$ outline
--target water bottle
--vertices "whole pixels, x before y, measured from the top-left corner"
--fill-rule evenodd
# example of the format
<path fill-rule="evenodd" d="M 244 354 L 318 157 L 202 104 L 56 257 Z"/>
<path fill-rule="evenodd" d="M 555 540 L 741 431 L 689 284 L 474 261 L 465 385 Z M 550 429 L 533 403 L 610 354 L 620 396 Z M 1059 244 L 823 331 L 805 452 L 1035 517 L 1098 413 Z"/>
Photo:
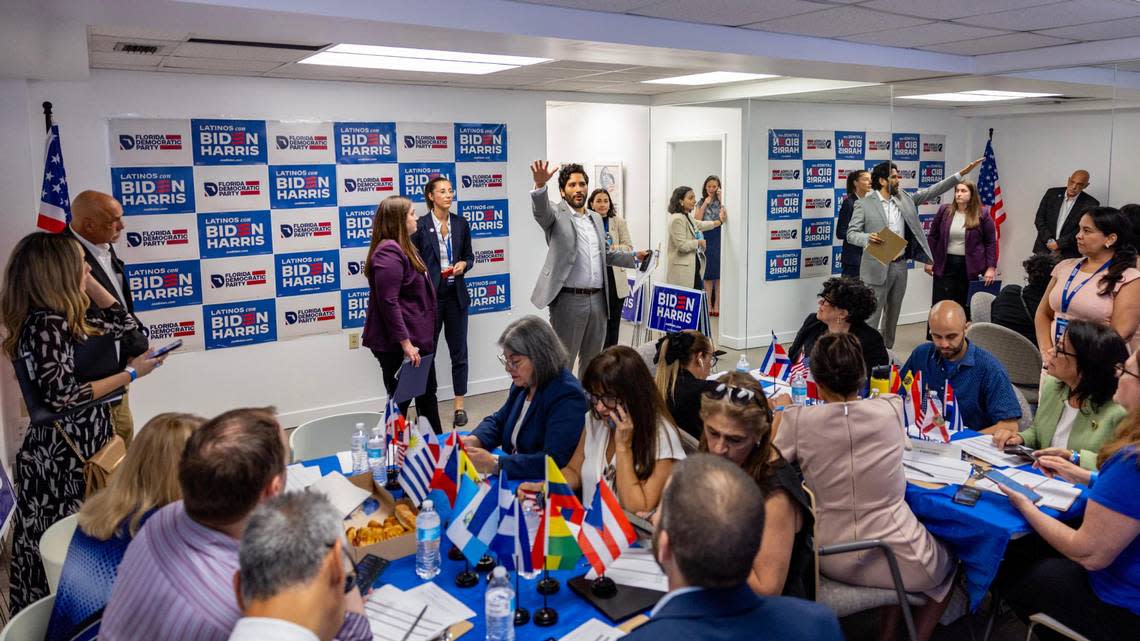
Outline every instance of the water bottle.
<path fill-rule="evenodd" d="M 486 641 L 514 641 L 515 637 L 514 624 L 515 600 L 515 594 L 507 577 L 506 569 L 498 565 L 493 571 L 486 593 L 485 602 Z"/>
<path fill-rule="evenodd" d="M 385 484 L 387 480 L 387 469 L 384 453 L 385 438 L 380 426 L 378 425 L 373 427 L 371 435 L 367 443 L 367 450 L 368 464 L 376 484 L 381 486 Z"/>
<path fill-rule="evenodd" d="M 416 519 L 416 537 L 417 541 L 416 554 L 416 574 L 422 579 L 429 580 L 440 574 L 440 555 L 441 525 L 439 515 L 435 512 L 433 502 L 426 499 L 421 505 L 419 514 Z"/>
<path fill-rule="evenodd" d="M 800 405 L 805 405 L 807 400 L 807 381 L 805 376 L 801 371 L 797 371 L 792 377 L 791 382 L 791 389 L 793 404 Z"/>
<path fill-rule="evenodd" d="M 934 390 L 928 390 L 927 396 L 930 402 L 936 408 L 939 416 L 944 416 L 944 409 L 938 392 Z"/>
<path fill-rule="evenodd" d="M 368 463 L 368 458 L 366 450 L 367 440 L 363 423 L 356 423 L 351 442 L 351 449 L 352 471 L 353 475 L 364 473 L 369 470 Z"/>
<path fill-rule="evenodd" d="M 740 357 L 736 365 L 736 371 L 744 373 L 748 373 L 751 369 L 750 364 L 747 359 L 744 353 L 741 353 Z"/>

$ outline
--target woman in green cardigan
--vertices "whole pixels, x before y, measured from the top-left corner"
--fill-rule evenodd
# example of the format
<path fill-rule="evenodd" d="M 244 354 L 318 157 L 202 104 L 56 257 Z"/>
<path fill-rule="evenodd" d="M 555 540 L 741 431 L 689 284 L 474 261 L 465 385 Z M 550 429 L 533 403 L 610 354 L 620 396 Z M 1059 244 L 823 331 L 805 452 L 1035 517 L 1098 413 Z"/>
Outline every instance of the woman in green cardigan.
<path fill-rule="evenodd" d="M 1021 444 L 1038 449 L 1037 454 L 1060 456 L 1088 470 L 1097 470 L 1097 453 L 1103 444 L 1112 439 L 1118 422 L 1125 416 L 1126 410 L 1112 401 L 1117 388 L 1115 366 L 1128 358 L 1127 346 L 1117 333 L 1109 327 L 1081 320 L 1071 320 L 1060 343 L 1048 350 L 1045 357 L 1046 376 L 1042 385 L 1038 409 L 1031 427 L 1023 432 L 1000 430 L 993 435 L 995 445 L 1000 448 L 1006 445 Z"/>

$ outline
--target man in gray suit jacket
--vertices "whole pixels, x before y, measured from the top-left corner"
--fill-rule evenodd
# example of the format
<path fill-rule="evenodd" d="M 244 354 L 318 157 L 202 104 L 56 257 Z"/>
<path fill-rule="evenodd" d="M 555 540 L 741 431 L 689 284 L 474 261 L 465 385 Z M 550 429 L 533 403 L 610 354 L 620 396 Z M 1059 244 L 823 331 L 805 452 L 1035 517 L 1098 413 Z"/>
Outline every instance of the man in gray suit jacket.
<path fill-rule="evenodd" d="M 606 245 L 602 222 L 598 214 L 586 208 L 588 177 L 582 165 L 572 164 L 550 170 L 548 161 L 535 161 L 531 166 L 535 188 L 531 193 L 533 215 L 544 231 L 548 247 L 548 253 L 530 300 L 539 308 L 549 307 L 550 323 L 568 352 L 571 368 L 577 356 L 579 378 L 584 372 L 587 364 L 603 347 L 610 299 L 605 271 L 608 265 L 634 268 L 647 252 L 612 251 Z M 549 201 L 546 183 L 557 173 L 562 200 L 555 205 Z"/>
<path fill-rule="evenodd" d="M 960 171 L 927 189 L 918 191 L 911 195 L 899 189 L 899 173 L 896 165 L 886 160 L 872 169 L 872 191 L 856 202 L 846 237 L 847 242 L 862 247 L 883 242 L 877 232 L 885 227 L 907 240 L 907 248 L 888 265 L 882 263 L 865 251 L 860 263 L 860 278 L 874 291 L 878 305 L 868 321 L 869 326 L 878 328 L 888 349 L 893 348 L 898 319 L 907 284 L 907 259 L 925 263 L 933 263 L 932 254 L 918 216 L 917 205 L 936 197 L 955 186 L 983 160 L 978 158 Z"/>

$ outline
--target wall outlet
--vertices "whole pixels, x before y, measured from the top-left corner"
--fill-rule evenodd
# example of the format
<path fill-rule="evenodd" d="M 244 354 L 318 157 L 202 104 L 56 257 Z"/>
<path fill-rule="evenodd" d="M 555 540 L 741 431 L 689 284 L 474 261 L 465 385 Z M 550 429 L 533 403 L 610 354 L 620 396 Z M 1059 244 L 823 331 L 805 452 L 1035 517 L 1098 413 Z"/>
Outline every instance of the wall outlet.
<path fill-rule="evenodd" d="M 348 343 L 349 349 L 359 349 L 361 346 L 361 334 L 357 332 L 353 332 L 348 334 Z"/>

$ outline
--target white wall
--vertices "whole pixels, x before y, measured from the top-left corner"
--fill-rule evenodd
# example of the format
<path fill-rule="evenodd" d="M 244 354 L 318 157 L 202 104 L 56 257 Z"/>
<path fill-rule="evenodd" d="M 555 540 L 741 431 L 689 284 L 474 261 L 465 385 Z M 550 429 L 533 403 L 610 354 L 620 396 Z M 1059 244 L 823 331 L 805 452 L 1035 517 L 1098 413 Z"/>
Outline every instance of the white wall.
<path fill-rule="evenodd" d="M 723 170 L 723 144 L 718 140 L 715 141 L 694 141 L 670 143 L 672 148 L 669 184 L 675 186 L 688 186 L 693 189 L 699 203 L 704 196 L 702 189 L 705 179 L 710 175 L 720 175 Z"/>
<path fill-rule="evenodd" d="M 749 228 L 747 248 L 747 290 L 737 294 L 747 299 L 747 333 L 734 338 L 738 341 L 746 335 L 749 348 L 770 343 L 770 331 L 775 331 L 781 343 L 793 339 L 805 316 L 817 309 L 816 296 L 824 277 L 770 282 L 765 280 L 764 259 L 766 249 L 764 201 L 767 184 L 767 133 L 769 128 L 820 129 L 915 132 L 946 135 L 946 171 L 951 174 L 966 164 L 970 143 L 965 119 L 952 115 L 949 110 L 931 109 L 891 109 L 879 106 L 836 105 L 765 101 L 750 101 L 748 126 L 749 192 L 748 206 Z M 900 323 L 925 322 L 930 306 L 931 280 L 920 267 L 910 272 Z"/>
<path fill-rule="evenodd" d="M 37 107 L 42 100 L 52 100 L 62 132 L 66 166 L 73 194 L 87 187 L 111 192 L 108 165 L 107 119 L 115 117 L 178 118 L 210 116 L 280 119 L 454 121 L 506 122 L 512 173 L 508 179 L 510 209 L 517 222 L 511 225 L 512 312 L 470 317 L 471 394 L 506 388 L 509 381 L 496 360 L 495 340 L 507 323 L 523 314 L 536 312 L 528 299 L 546 249 L 540 229 L 529 220 L 530 177 L 523 162 L 545 156 L 545 94 L 526 92 L 463 90 L 428 87 L 131 72 L 92 71 L 91 80 L 74 82 L 31 82 L 25 95 L 4 83 L 0 113 L 0 136 L 9 141 L 0 162 L 19 170 L 0 192 L 0 213 L 5 223 L 0 229 L 0 246 L 7 247 L 34 227 L 29 195 L 36 163 L 17 157 L 29 144 L 43 145 Z M 346 335 L 327 335 L 224 350 L 173 355 L 161 371 L 136 383 L 130 396 L 135 418 L 140 423 L 162 411 L 191 411 L 208 416 L 236 406 L 276 404 L 286 425 L 339 411 L 380 410 L 383 391 L 379 366 L 367 349 L 349 350 Z M 450 379 L 445 373 L 441 396 L 450 396 Z M 445 358 L 440 371 L 450 371 Z"/>

